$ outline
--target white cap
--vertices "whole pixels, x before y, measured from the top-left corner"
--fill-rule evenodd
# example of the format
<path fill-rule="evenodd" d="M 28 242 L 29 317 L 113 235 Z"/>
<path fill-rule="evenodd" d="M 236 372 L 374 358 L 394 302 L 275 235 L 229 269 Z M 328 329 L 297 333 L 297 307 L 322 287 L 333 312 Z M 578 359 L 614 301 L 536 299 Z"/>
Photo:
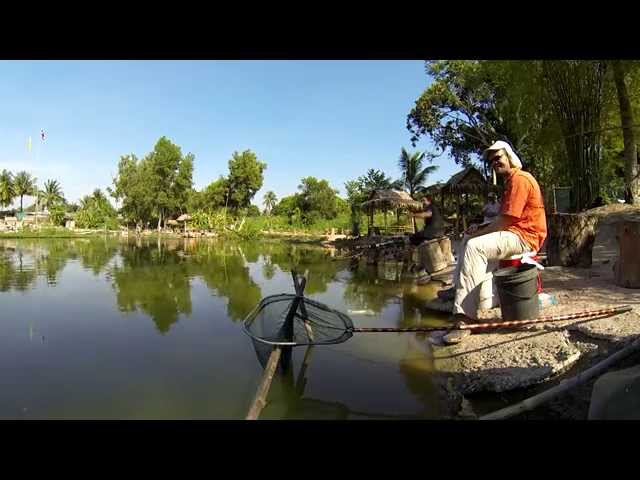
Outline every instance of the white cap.
<path fill-rule="evenodd" d="M 497 141 L 488 148 L 483 152 L 482 157 L 486 161 L 489 152 L 504 149 L 507 153 L 511 166 L 515 168 L 522 168 L 522 164 L 519 158 L 513 151 L 511 147 L 507 142 L 501 141 Z"/>

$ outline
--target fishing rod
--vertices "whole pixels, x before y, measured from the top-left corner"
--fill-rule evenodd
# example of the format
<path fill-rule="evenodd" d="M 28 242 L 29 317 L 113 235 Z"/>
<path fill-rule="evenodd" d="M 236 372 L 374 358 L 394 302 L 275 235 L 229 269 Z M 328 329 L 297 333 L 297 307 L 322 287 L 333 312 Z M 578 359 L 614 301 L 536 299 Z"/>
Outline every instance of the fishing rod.
<path fill-rule="evenodd" d="M 355 245 L 347 247 L 347 249 L 355 250 L 354 254 L 346 256 L 342 256 L 334 258 L 334 260 L 343 260 L 352 259 L 360 257 L 364 254 L 367 249 L 376 249 L 384 247 L 396 245 L 397 246 L 403 246 L 405 243 L 403 239 L 396 239 L 387 241 L 361 245 Z"/>
<path fill-rule="evenodd" d="M 369 333 L 419 332 L 425 332 L 447 330 L 475 330 L 501 328 L 515 327 L 532 324 L 551 322 L 563 321 L 613 315 L 631 311 L 632 307 L 628 305 L 623 306 L 607 308 L 560 315 L 549 316 L 545 316 L 535 319 L 508 321 L 493 322 L 456 325 L 441 327 L 410 327 L 406 328 L 386 327 L 371 328 L 355 327 L 351 329 L 352 332 Z"/>

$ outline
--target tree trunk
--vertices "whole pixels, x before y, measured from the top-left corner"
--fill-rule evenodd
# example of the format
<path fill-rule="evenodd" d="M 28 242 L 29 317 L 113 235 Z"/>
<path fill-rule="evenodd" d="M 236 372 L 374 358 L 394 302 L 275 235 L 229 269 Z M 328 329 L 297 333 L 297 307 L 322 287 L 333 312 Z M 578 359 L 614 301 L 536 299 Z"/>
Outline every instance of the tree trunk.
<path fill-rule="evenodd" d="M 21 194 L 20 199 L 20 212 L 23 212 L 23 197 Z"/>
<path fill-rule="evenodd" d="M 161 230 L 162 214 L 162 210 L 160 210 L 159 215 L 157 227 L 158 232 L 159 231 Z"/>
<path fill-rule="evenodd" d="M 550 266 L 575 266 L 587 268 L 592 265 L 592 250 L 597 231 L 598 217 L 584 214 L 559 214 L 549 215 L 549 229 L 547 243 L 548 262 Z"/>
<path fill-rule="evenodd" d="M 640 175 L 637 157 L 637 150 L 633 128 L 633 117 L 631 104 L 624 78 L 624 73 L 622 65 L 620 61 L 613 61 L 612 63 L 615 83 L 619 104 L 624 146 L 625 174 L 625 198 L 628 203 L 633 204 L 640 204 Z"/>
<path fill-rule="evenodd" d="M 619 254 L 618 259 L 614 267 L 615 281 L 616 285 L 626 288 L 640 288 L 640 255 L 636 254 L 640 243 L 640 221 L 623 221 L 618 226 L 617 236 L 619 249 Z"/>

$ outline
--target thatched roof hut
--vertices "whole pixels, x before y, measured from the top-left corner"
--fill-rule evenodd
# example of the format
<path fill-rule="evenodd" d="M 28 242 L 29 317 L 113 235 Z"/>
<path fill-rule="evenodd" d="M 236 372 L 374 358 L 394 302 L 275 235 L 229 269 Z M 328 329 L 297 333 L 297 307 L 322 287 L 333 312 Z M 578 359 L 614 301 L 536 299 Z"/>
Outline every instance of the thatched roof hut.
<path fill-rule="evenodd" d="M 455 174 L 446 182 L 442 188 L 445 193 L 472 193 L 479 194 L 487 192 L 491 185 L 480 171 L 472 166 L 470 166 Z"/>
<path fill-rule="evenodd" d="M 497 191 L 497 187 L 491 184 L 479 170 L 473 166 L 469 166 L 463 170 L 451 176 L 447 182 L 434 185 L 427 188 L 426 191 L 435 196 L 440 193 L 441 211 L 445 212 L 445 197 L 452 198 L 455 202 L 455 216 L 462 222 L 456 221 L 456 230 L 460 231 L 466 229 L 467 225 L 467 220 L 465 212 L 469 212 L 469 197 L 483 197 L 490 191 Z"/>
<path fill-rule="evenodd" d="M 179 222 L 184 222 L 190 220 L 191 220 L 192 217 L 188 214 L 181 214 L 176 220 Z"/>
<path fill-rule="evenodd" d="M 360 205 L 366 210 L 379 209 L 397 209 L 401 208 L 416 209 L 421 208 L 421 204 L 410 196 L 407 192 L 396 190 L 376 190 L 370 195 L 369 199 Z"/>
<path fill-rule="evenodd" d="M 421 209 L 421 203 L 415 200 L 406 192 L 397 190 L 390 189 L 388 190 L 377 190 L 372 192 L 367 200 L 360 205 L 368 215 L 368 229 L 370 234 L 375 231 L 374 224 L 374 210 L 382 210 L 384 213 L 384 229 L 387 230 L 387 210 L 396 210 L 397 221 L 399 222 L 399 210 L 403 209 L 416 210 Z M 405 231 L 403 226 L 397 226 L 392 228 L 396 233 Z"/>

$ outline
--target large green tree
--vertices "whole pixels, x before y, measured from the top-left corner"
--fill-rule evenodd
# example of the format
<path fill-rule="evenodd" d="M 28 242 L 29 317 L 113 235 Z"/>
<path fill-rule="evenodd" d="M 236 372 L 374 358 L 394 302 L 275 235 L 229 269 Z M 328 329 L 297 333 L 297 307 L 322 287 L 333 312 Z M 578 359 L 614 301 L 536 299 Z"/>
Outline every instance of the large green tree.
<path fill-rule="evenodd" d="M 299 206 L 299 194 L 295 194 L 283 197 L 280 200 L 273 208 L 272 213 L 274 215 L 283 216 L 287 218 L 291 221 L 295 216 L 301 216 L 301 212 Z"/>
<path fill-rule="evenodd" d="M 165 137 L 161 137 L 157 142 L 152 151 L 139 161 L 134 154 L 121 157 L 118 167 L 118 174 L 114 181 L 114 189 L 110 192 L 115 199 L 122 200 L 122 212 L 127 220 L 142 224 L 157 220 L 158 230 L 171 215 L 184 212 L 192 194 L 192 180 L 194 155 L 190 154 L 183 155 L 180 148 Z"/>
<path fill-rule="evenodd" d="M 631 97 L 628 90 L 626 77 L 634 73 L 637 75 L 640 65 L 636 62 L 625 62 L 617 60 L 611 63 L 618 101 L 622 131 L 624 150 L 624 169 L 625 191 L 625 199 L 628 203 L 635 204 L 640 203 L 640 164 L 638 160 L 633 110 L 632 106 Z"/>
<path fill-rule="evenodd" d="M 420 138 L 426 137 L 433 141 L 441 153 L 448 152 L 456 162 L 465 166 L 474 163 L 479 153 L 496 140 L 505 140 L 513 146 L 529 170 L 544 183 L 548 180 L 561 181 L 568 177 L 562 169 L 554 170 L 554 162 L 565 156 L 559 129 L 543 74 L 543 61 L 486 61 L 442 60 L 426 62 L 426 72 L 432 82 L 417 100 L 407 119 L 407 127 L 412 135 L 411 139 L 414 146 Z M 489 175 L 488 164 L 481 167 Z"/>
<path fill-rule="evenodd" d="M 110 190 L 110 194 L 117 200 L 121 200 L 121 205 L 120 209 L 124 217 L 127 221 L 138 225 L 142 225 L 151 220 L 153 207 L 151 193 L 151 185 L 149 167 L 148 163 L 139 160 L 134 154 L 121 157 L 118 166 L 118 175 L 113 179 L 114 188 Z"/>
<path fill-rule="evenodd" d="M 37 193 L 37 179 L 29 173 L 25 171 L 20 171 L 15 175 L 13 185 L 14 183 L 14 189 L 15 195 L 20 197 L 20 211 L 23 212 L 23 196 L 35 196 Z"/>
<path fill-rule="evenodd" d="M 13 201 L 16 195 L 13 180 L 13 174 L 4 168 L 0 174 L 0 207 L 8 207 Z"/>
<path fill-rule="evenodd" d="M 186 203 L 189 191 L 192 187 L 193 160 L 194 156 L 190 154 L 183 156 L 180 148 L 165 137 L 161 137 L 156 144 L 153 151 L 147 155 L 143 162 L 147 164 L 147 168 L 149 175 L 149 189 L 151 196 L 151 203 L 154 215 L 157 220 L 157 228 L 161 228 L 163 222 L 171 215 L 182 210 Z"/>
<path fill-rule="evenodd" d="M 266 168 L 266 163 L 260 162 L 255 153 L 250 150 L 246 150 L 242 152 L 234 152 L 229 162 L 229 175 L 226 181 L 227 193 L 226 203 L 231 208 L 235 210 L 248 208 L 252 199 L 263 184 L 263 173 Z"/>
<path fill-rule="evenodd" d="M 312 223 L 319 219 L 331 219 L 336 217 L 338 212 L 337 197 L 338 191 L 332 188 L 327 180 L 319 180 L 314 177 L 310 176 L 301 179 L 301 182 L 298 188 L 300 192 L 298 196 L 298 204 L 306 223 Z"/>
<path fill-rule="evenodd" d="M 221 176 L 218 179 L 210 183 L 202 192 L 202 198 L 204 209 L 208 211 L 212 211 L 219 208 L 227 206 L 229 183 L 227 179 Z"/>

